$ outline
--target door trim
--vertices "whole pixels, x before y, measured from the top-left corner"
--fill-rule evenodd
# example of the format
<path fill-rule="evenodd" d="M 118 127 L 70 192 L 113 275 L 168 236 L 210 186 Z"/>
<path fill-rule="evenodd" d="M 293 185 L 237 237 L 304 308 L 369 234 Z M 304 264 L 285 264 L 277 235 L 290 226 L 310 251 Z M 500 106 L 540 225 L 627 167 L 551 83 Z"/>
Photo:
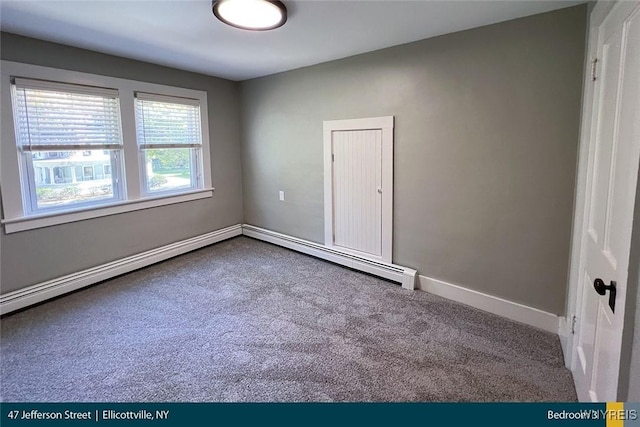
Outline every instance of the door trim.
<path fill-rule="evenodd" d="M 367 130 L 378 129 L 382 130 L 382 257 L 368 255 L 367 258 L 392 263 L 392 234 L 393 212 L 393 140 L 394 116 L 382 116 L 384 117 L 323 121 L 323 128 L 324 191 L 325 246 L 337 251 L 352 254 L 349 250 L 337 247 L 333 245 L 333 175 L 332 148 L 332 132 L 337 131 Z"/>

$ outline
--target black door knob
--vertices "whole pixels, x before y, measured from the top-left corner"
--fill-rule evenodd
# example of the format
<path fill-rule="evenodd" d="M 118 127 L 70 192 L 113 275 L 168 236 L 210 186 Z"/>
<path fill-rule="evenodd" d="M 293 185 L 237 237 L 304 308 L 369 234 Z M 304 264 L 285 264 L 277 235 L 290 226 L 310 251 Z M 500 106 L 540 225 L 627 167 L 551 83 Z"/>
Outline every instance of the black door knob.
<path fill-rule="evenodd" d="M 594 288 L 599 295 L 605 295 L 608 290 L 610 292 L 609 299 L 609 305 L 612 311 L 615 312 L 616 287 L 616 282 L 611 280 L 610 285 L 606 285 L 602 279 L 596 278 L 594 281 Z"/>

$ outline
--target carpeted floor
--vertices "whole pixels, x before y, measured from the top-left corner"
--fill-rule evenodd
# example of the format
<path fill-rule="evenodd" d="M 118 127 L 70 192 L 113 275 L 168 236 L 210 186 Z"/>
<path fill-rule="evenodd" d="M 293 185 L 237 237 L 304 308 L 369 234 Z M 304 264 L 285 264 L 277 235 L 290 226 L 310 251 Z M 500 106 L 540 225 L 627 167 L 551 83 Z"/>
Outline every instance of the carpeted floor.
<path fill-rule="evenodd" d="M 574 401 L 576 397 L 570 372 L 564 368 L 557 336 L 422 292 L 402 290 L 398 285 L 256 240 L 238 237 L 100 284 L 1 319 L 0 350 L 0 400 L 5 401 L 451 401 Z"/>

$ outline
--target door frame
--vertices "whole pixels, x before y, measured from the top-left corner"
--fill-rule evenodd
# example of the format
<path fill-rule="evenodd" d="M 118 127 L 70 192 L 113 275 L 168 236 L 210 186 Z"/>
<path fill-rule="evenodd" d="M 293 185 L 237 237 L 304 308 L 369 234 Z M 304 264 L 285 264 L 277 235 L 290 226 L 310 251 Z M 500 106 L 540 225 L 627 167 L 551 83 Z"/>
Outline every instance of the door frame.
<path fill-rule="evenodd" d="M 323 121 L 323 149 L 324 171 L 324 214 L 325 246 L 337 251 L 359 256 L 364 258 L 391 263 L 392 255 L 393 193 L 393 146 L 394 116 L 339 120 Z M 356 251 L 350 251 L 344 248 L 333 246 L 333 235 L 334 229 L 333 219 L 334 215 L 333 196 L 333 186 L 332 135 L 334 131 L 377 130 L 382 130 L 382 252 L 382 256 L 378 257 Z"/>
<path fill-rule="evenodd" d="M 582 310 L 581 273 L 584 269 L 585 257 L 585 247 L 588 216 L 586 212 L 587 206 L 588 188 L 590 165 L 593 160 L 596 128 L 593 124 L 594 114 L 595 87 L 592 77 L 593 60 L 597 57 L 598 42 L 600 35 L 600 27 L 609 14 L 620 2 L 598 1 L 591 12 L 589 19 L 587 56 L 585 60 L 585 64 L 579 150 L 571 247 L 568 294 L 567 298 L 566 317 L 561 319 L 559 331 L 563 346 L 565 362 L 565 366 L 572 371 L 579 368 L 578 352 L 577 352 L 579 329 L 581 325 L 579 314 Z M 640 145 L 640 140 L 634 140 L 634 144 L 637 152 Z M 618 382 L 619 371 L 615 381 Z"/>

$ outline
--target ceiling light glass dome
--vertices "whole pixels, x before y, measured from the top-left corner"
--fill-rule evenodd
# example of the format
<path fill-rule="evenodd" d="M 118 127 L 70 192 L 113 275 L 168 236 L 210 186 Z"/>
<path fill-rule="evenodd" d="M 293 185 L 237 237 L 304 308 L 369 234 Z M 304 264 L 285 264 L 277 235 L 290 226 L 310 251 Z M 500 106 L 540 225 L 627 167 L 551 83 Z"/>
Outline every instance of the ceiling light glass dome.
<path fill-rule="evenodd" d="M 212 4 L 214 15 L 223 22 L 234 27 L 247 30 L 261 31 L 274 29 L 283 25 L 287 19 L 287 11 L 285 6 L 281 1 L 261 0 L 214 0 Z"/>

